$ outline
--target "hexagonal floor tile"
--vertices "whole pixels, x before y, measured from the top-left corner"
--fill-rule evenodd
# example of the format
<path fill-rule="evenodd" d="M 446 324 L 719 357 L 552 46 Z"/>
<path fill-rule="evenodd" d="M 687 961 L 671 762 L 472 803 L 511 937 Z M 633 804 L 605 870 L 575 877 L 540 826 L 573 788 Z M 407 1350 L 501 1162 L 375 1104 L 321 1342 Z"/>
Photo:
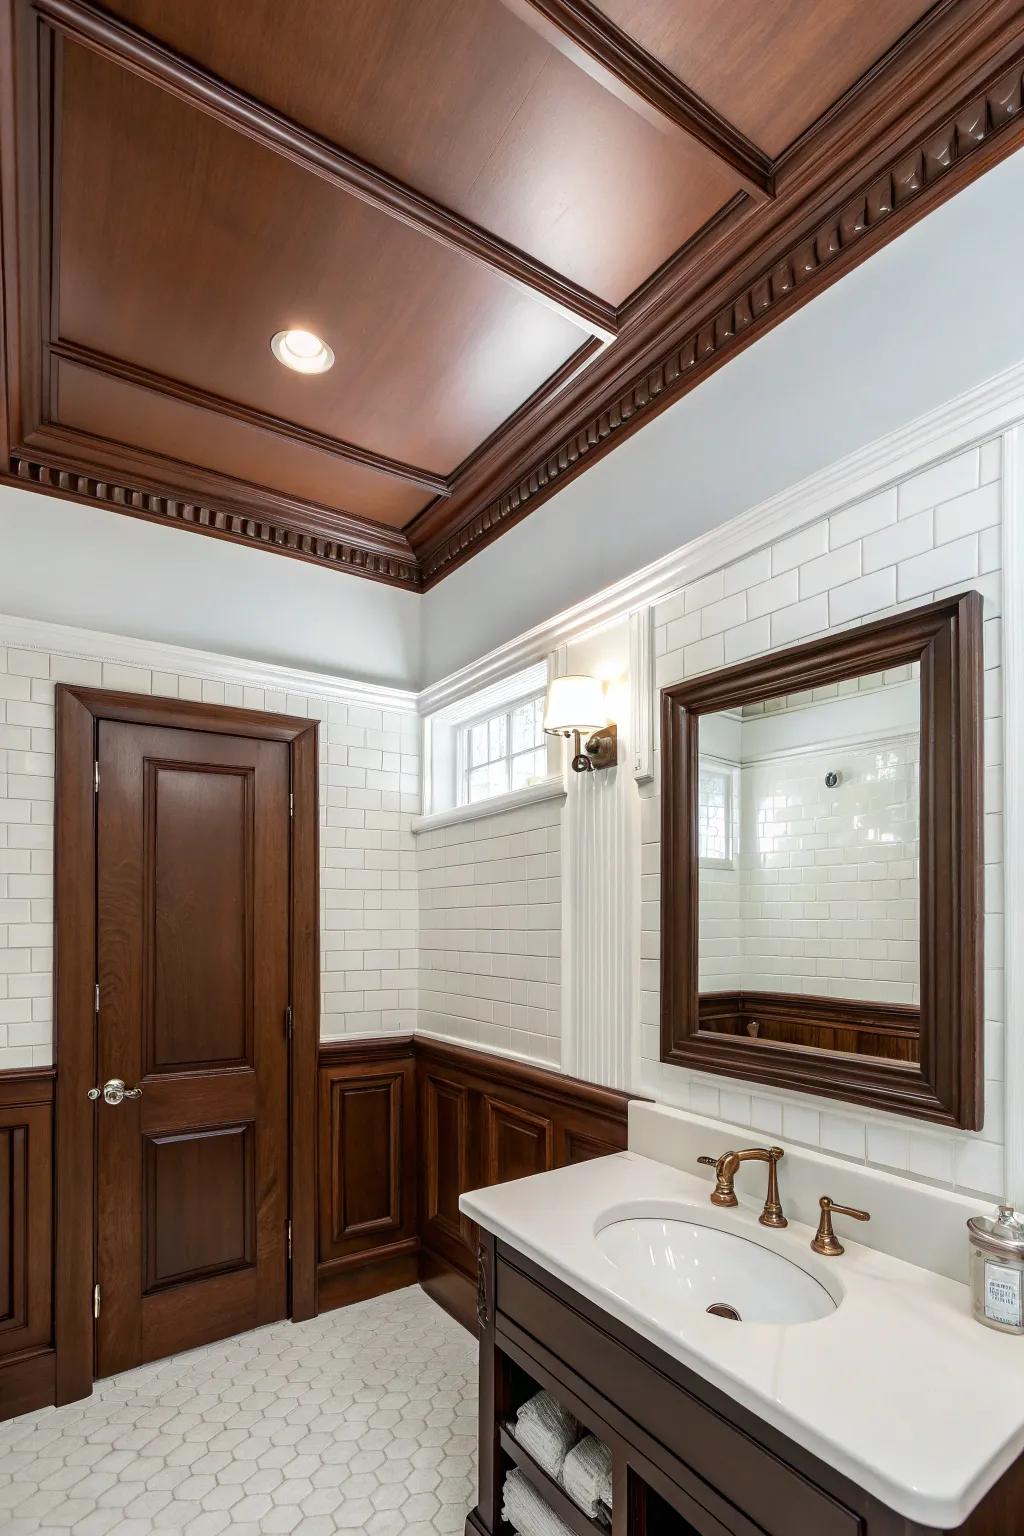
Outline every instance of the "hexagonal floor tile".
<path fill-rule="evenodd" d="M 162 1530 L 197 1536 L 333 1536 L 362 1531 L 368 1536 L 458 1536 L 473 1498 L 475 1471 L 476 1345 L 416 1287 L 299 1323 L 277 1324 L 102 1381 L 88 1400 L 0 1424 L 0 1530 L 42 1536 L 56 1529 L 74 1536 L 157 1536 Z"/>

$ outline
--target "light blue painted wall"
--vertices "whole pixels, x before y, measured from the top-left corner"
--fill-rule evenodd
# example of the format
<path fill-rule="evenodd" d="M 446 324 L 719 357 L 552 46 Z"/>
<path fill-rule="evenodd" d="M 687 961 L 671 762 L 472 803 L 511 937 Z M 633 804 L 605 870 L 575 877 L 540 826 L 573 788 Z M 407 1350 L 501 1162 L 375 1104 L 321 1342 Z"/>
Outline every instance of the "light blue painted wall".
<path fill-rule="evenodd" d="M 422 598 L 392 587 L 213 538 L 202 537 L 21 489 L 0 486 L 0 613 L 60 623 L 400 687 L 415 687 L 420 666 Z"/>

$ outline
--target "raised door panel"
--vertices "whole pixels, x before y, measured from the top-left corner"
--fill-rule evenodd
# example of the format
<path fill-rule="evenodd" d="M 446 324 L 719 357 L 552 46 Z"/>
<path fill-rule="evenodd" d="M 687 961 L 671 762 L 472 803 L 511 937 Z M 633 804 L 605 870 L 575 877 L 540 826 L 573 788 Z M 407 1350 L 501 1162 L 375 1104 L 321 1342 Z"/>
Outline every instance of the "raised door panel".
<path fill-rule="evenodd" d="M 253 955 L 252 950 L 254 772 L 251 768 L 232 769 L 149 760 L 145 764 L 147 847 L 145 894 L 150 940 L 146 953 L 146 1045 L 143 1065 L 146 1075 L 215 1066 L 252 1066 Z"/>
<path fill-rule="evenodd" d="M 554 1125 L 550 1118 L 491 1096 L 485 1096 L 483 1103 L 483 1139 L 485 1152 L 484 1181 L 487 1185 L 501 1183 L 549 1170 L 554 1166 Z"/>
<path fill-rule="evenodd" d="M 467 1086 L 428 1073 L 424 1080 L 424 1221 L 426 1242 L 464 1268 L 475 1265 L 472 1226 L 459 1212 L 459 1196 L 471 1187 L 470 1094 Z"/>
<path fill-rule="evenodd" d="M 251 1266 L 255 1261 L 254 1135 L 251 1122 L 175 1134 L 146 1136 L 143 1147 L 143 1174 L 145 1185 L 144 1290 L 148 1293 L 167 1286 Z"/>
<path fill-rule="evenodd" d="M 414 1169 L 406 1115 L 411 1112 L 412 1063 L 390 1069 L 364 1064 L 321 1071 L 320 1114 L 320 1261 L 370 1250 L 415 1235 Z"/>

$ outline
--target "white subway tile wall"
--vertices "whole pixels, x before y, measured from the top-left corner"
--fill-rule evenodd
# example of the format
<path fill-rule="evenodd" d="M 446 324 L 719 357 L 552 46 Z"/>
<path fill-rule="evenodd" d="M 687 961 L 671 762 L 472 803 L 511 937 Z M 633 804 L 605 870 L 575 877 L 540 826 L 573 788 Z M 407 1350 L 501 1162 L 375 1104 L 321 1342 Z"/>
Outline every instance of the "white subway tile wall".
<path fill-rule="evenodd" d="M 561 800 L 554 799 L 417 835 L 421 961 L 419 1029 L 476 1044 L 559 1066 L 561 1056 Z"/>
<path fill-rule="evenodd" d="M 802 1095 L 775 1094 L 666 1066 L 659 1061 L 660 807 L 658 778 L 642 789 L 642 960 L 640 1025 L 641 1091 L 763 1134 L 778 1134 L 844 1157 L 982 1195 L 1003 1194 L 1003 891 L 1000 513 L 1000 444 L 995 440 L 951 458 L 833 515 L 668 597 L 655 607 L 656 685 L 659 689 L 714 666 L 769 650 L 829 629 L 863 623 L 973 586 L 984 595 L 986 908 L 985 1011 L 986 1119 L 980 1134 L 917 1128 L 896 1117 L 852 1110 Z M 701 622 L 703 610 L 729 594 L 731 627 L 720 629 L 721 607 L 713 614 L 714 652 Z M 734 893 L 721 890 L 723 917 Z"/>
<path fill-rule="evenodd" d="M 699 970 L 702 990 L 765 990 L 909 1004 L 919 1003 L 919 736 L 895 735 L 880 744 L 862 748 L 828 748 L 824 752 L 744 764 L 740 772 L 739 849 L 736 869 L 700 869 Z M 843 778 L 835 789 L 825 788 L 824 777 L 830 767 L 839 767 Z"/>
<path fill-rule="evenodd" d="M 54 689 L 58 682 L 196 700 L 320 719 L 320 743 L 322 1036 L 413 1029 L 417 1009 L 418 927 L 415 854 L 409 822 L 419 810 L 419 722 L 413 714 L 144 668 L 96 659 L 0 646 L 0 1070 L 51 1064 L 52 1056 Z"/>

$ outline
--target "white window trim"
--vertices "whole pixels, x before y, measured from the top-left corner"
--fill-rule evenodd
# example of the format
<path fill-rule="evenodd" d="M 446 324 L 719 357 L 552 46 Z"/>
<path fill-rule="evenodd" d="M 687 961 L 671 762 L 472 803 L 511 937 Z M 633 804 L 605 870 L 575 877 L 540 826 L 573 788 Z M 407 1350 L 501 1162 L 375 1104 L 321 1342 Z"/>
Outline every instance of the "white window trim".
<path fill-rule="evenodd" d="M 488 814 L 491 808 L 531 803 L 536 785 L 479 801 L 474 807 L 457 805 L 460 788 L 460 760 L 461 732 L 464 726 L 492 717 L 541 694 L 546 688 L 554 659 L 550 656 L 471 693 L 467 693 L 450 701 L 444 708 L 422 716 L 423 787 L 422 814 L 413 821 L 413 829 L 447 825 L 473 818 L 463 813 L 479 810 L 481 814 Z M 562 753 L 549 745 L 547 780 L 563 784 Z"/>
<path fill-rule="evenodd" d="M 525 806 L 552 799 L 566 799 L 565 775 L 558 773 L 525 788 L 496 796 L 474 803 L 412 818 L 411 829 L 414 834 L 425 832 L 501 814 Z"/>

